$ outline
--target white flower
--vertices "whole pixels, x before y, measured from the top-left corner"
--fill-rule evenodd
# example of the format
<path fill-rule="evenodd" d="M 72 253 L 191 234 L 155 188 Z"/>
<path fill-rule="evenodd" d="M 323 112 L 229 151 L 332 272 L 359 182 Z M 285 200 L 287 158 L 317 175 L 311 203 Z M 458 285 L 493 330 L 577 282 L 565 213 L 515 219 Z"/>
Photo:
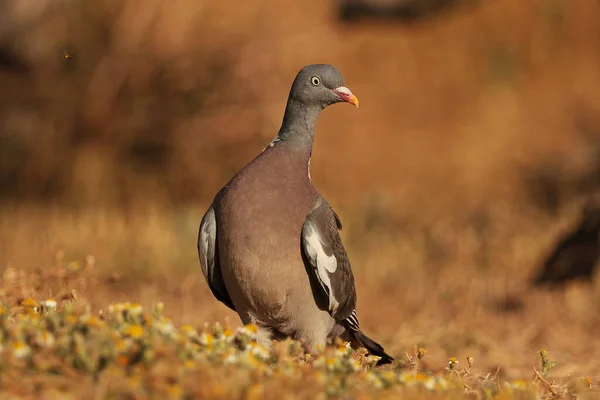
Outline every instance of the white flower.
<path fill-rule="evenodd" d="M 237 360 L 235 354 L 230 354 L 228 355 L 227 355 L 223 361 L 223 362 L 225 365 L 229 365 L 236 364 Z"/>
<path fill-rule="evenodd" d="M 51 310 L 55 310 L 57 307 L 57 301 L 51 298 L 49 299 L 47 299 L 41 302 L 41 305 L 47 309 Z"/>
<path fill-rule="evenodd" d="M 143 311 L 143 307 L 138 303 L 132 303 L 129 305 L 128 312 L 131 316 L 137 316 L 141 315 Z"/>
<path fill-rule="evenodd" d="M 258 331 L 258 327 L 256 325 L 252 324 L 248 324 L 237 329 L 237 333 L 246 336 L 252 340 L 256 339 Z"/>
<path fill-rule="evenodd" d="M 436 380 L 434 377 L 430 377 L 426 379 L 425 379 L 423 383 L 423 385 L 426 389 L 430 390 L 434 390 L 436 387 Z"/>
<path fill-rule="evenodd" d="M 271 354 L 267 348 L 259 344 L 256 344 L 252 346 L 251 353 L 255 356 L 261 359 L 265 360 L 269 358 Z"/>
<path fill-rule="evenodd" d="M 15 357 L 20 358 L 24 358 L 30 355 L 31 351 L 30 347 L 26 344 L 23 342 L 16 342 L 13 346 L 13 353 Z"/>
<path fill-rule="evenodd" d="M 362 370 L 362 364 L 357 360 L 353 358 L 349 361 L 350 363 L 350 365 L 353 371 L 358 371 Z"/>
<path fill-rule="evenodd" d="M 436 384 L 439 390 L 440 389 L 447 389 L 449 385 L 448 382 L 448 380 L 442 377 L 438 377 Z"/>
<path fill-rule="evenodd" d="M 171 338 L 175 335 L 176 331 L 175 327 L 172 322 L 168 319 L 161 319 L 156 325 L 157 330 L 164 335 Z"/>
<path fill-rule="evenodd" d="M 372 372 L 368 371 L 365 375 L 365 379 L 369 382 L 375 387 L 373 388 L 379 389 L 383 388 L 383 383 L 381 379 L 375 374 Z"/>
<path fill-rule="evenodd" d="M 125 310 L 125 305 L 122 303 L 116 303 L 114 304 L 110 304 L 108 308 L 109 313 L 113 314 L 117 314 L 123 312 L 124 308 Z"/>
<path fill-rule="evenodd" d="M 51 333 L 47 331 L 43 331 L 37 335 L 36 340 L 37 344 L 41 346 L 42 347 L 51 347 L 54 345 L 55 341 L 54 337 Z"/>

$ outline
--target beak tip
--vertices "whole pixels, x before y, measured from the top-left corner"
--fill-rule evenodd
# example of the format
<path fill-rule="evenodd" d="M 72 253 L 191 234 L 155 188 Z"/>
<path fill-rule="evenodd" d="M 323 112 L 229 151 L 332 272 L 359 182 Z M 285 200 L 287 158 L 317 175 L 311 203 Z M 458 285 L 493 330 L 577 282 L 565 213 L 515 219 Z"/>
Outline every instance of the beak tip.
<path fill-rule="evenodd" d="M 357 97 L 347 88 L 343 86 L 342 86 L 335 89 L 333 89 L 333 91 L 341 100 L 351 104 L 358 108 L 359 106 L 359 101 Z"/>

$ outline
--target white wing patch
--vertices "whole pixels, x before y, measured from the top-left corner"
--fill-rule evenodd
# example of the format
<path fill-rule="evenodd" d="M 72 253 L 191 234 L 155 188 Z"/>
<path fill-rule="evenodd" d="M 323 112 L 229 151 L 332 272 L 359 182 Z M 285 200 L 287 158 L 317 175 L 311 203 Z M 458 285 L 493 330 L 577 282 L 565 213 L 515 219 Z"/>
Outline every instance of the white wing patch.
<path fill-rule="evenodd" d="M 318 232 L 311 223 L 308 223 L 304 233 L 304 239 L 306 252 L 312 264 L 315 268 L 320 282 L 326 292 L 329 296 L 329 310 L 333 310 L 336 309 L 339 303 L 335 300 L 335 295 L 332 290 L 330 277 L 329 274 L 335 272 L 338 266 L 336 257 L 333 254 L 327 255 L 323 247 L 323 242 Z"/>
<path fill-rule="evenodd" d="M 200 231 L 199 245 L 201 266 L 206 280 L 209 285 L 211 284 L 212 274 L 214 266 L 208 259 L 209 245 L 209 240 L 215 240 L 211 236 L 211 232 L 212 230 L 214 235 L 214 212 L 211 207 L 209 213 L 203 222 Z"/>

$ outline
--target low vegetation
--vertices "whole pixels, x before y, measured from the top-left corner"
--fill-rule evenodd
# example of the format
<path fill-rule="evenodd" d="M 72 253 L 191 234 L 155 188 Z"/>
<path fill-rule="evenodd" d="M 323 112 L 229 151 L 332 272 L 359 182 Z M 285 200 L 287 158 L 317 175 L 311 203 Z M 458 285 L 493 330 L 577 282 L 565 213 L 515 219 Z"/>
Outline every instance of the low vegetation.
<path fill-rule="evenodd" d="M 1 349 L 0 356 L 0 381 L 6 397 L 9 393 L 15 398 L 96 398 L 162 398 L 177 399 L 200 398 L 206 399 L 229 398 L 261 399 L 266 398 L 399 398 L 451 399 L 455 398 L 498 399 L 595 398 L 590 379 L 583 377 L 573 377 L 551 382 L 544 377 L 554 364 L 546 350 L 541 350 L 541 366 L 534 366 L 532 379 L 503 381 L 494 374 L 481 376 L 471 371 L 476 360 L 470 357 L 463 361 L 452 358 L 437 370 L 424 369 L 421 363 L 428 351 L 415 347 L 413 354 L 407 354 L 392 367 L 375 368 L 377 357 L 353 350 L 345 343 L 338 341 L 315 357 L 307 356 L 299 343 L 291 340 L 277 343 L 270 350 L 255 342 L 256 327 L 251 325 L 234 328 L 217 324 L 199 329 L 186 325 L 177 327 L 163 313 L 163 304 L 157 303 L 152 310 L 145 310 L 139 303 L 115 303 L 96 313 L 74 300 L 72 295 L 63 300 L 47 299 L 39 302 L 27 297 L 13 307 L 6 305 L 1 309 L 0 324 Z"/>

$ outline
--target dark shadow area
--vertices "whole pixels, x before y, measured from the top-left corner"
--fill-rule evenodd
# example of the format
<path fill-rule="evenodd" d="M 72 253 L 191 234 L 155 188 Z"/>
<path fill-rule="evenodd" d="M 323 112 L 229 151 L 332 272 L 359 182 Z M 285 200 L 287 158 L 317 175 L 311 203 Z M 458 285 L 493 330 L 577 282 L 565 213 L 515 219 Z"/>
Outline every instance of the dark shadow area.
<path fill-rule="evenodd" d="M 417 23 L 425 20 L 437 17 L 446 12 L 460 8 L 473 7 L 480 3 L 476 0 L 403 0 L 389 1 L 367 0 L 339 0 L 337 10 L 338 19 L 343 22 L 350 23 L 354 23 L 362 21 L 388 21 L 403 24 Z"/>

